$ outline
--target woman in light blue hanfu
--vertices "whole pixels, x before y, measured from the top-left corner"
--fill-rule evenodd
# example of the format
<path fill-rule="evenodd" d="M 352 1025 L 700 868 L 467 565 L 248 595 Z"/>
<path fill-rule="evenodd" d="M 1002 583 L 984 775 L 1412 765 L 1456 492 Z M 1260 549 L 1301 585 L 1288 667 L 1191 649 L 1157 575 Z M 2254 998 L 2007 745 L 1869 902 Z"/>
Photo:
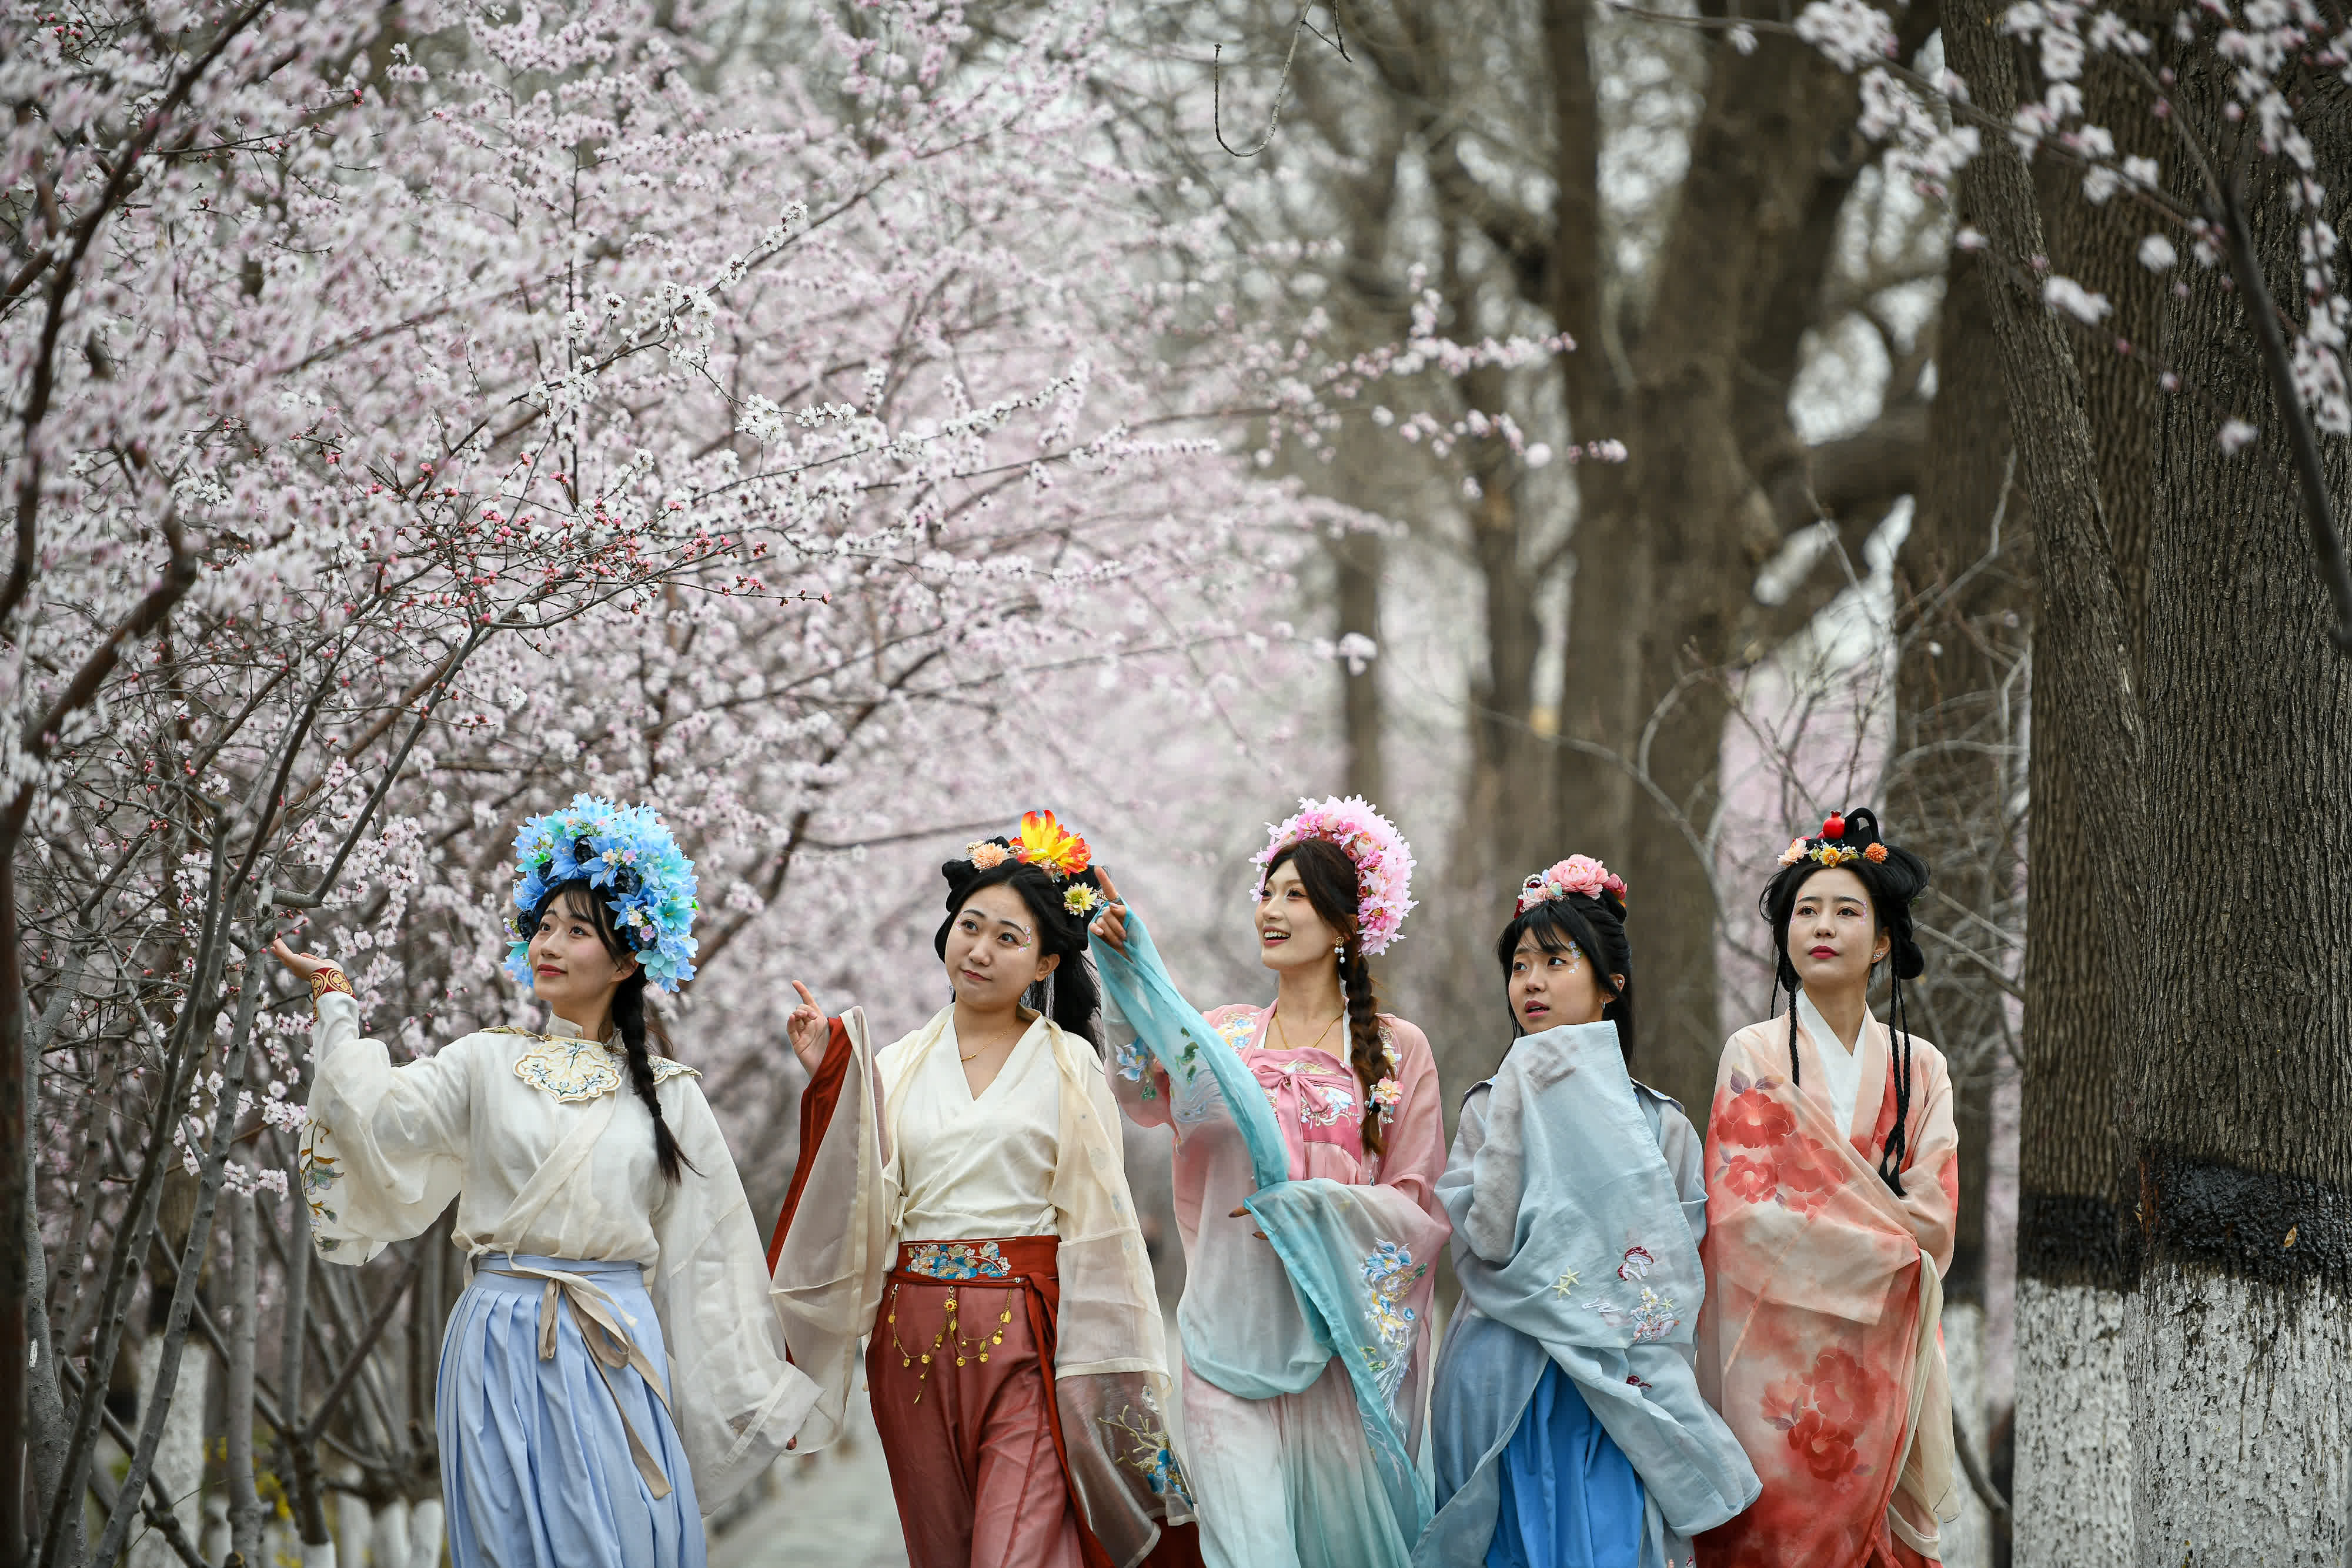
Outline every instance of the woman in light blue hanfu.
<path fill-rule="evenodd" d="M 1495 1076 L 1468 1092 L 1439 1196 L 1453 1223 L 1452 1258 L 1464 1294 L 1438 1359 L 1431 1414 L 1439 1510 L 1414 1558 L 1429 1568 L 1683 1568 L 1693 1560 L 1689 1538 L 1736 1515 L 1758 1496 L 1760 1484 L 1735 1436 L 1698 1392 L 1690 1345 L 1705 1288 L 1696 1246 L 1706 1213 L 1700 1141 L 1676 1104 L 1628 1077 L 1633 998 L 1622 881 L 1580 855 L 1529 877 L 1496 947 L 1518 1036 Z"/>
<path fill-rule="evenodd" d="M 703 1516 L 758 1476 L 793 1437 L 816 1396 L 814 1385 L 789 1364 L 757 1231 L 729 1150 L 691 1069 L 650 1051 L 662 1040 L 643 993 L 692 977 L 693 870 L 654 813 L 586 797 L 526 824 L 519 837 L 518 933 L 507 966 L 553 1013 L 546 1034 L 503 1027 L 478 1031 L 397 1068 L 382 1042 L 362 1037 L 352 984 L 330 959 L 274 949 L 313 991 L 315 1075 L 300 1163 L 315 1247 L 328 1261 L 357 1265 L 426 1228 L 457 1199 L 456 1243 L 468 1253 L 472 1279 L 453 1310 L 441 1353 L 436 1414 L 450 1556 L 457 1568 L 704 1568 Z"/>

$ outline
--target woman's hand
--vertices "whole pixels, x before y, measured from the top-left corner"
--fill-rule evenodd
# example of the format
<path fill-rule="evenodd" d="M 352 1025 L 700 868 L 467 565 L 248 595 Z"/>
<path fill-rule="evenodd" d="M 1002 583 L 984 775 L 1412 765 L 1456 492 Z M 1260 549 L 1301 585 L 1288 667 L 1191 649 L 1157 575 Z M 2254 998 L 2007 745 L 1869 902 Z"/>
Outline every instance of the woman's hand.
<path fill-rule="evenodd" d="M 804 984 L 795 981 L 792 983 L 803 1001 L 787 1018 L 786 1027 L 793 1050 L 808 1073 L 814 1077 L 821 1067 L 828 1048 L 830 1030 L 827 1016 Z"/>
<path fill-rule="evenodd" d="M 332 960 L 308 954 L 295 953 L 281 937 L 272 942 L 270 951 L 288 970 L 306 984 L 319 971 L 339 967 Z"/>
<path fill-rule="evenodd" d="M 1249 1212 L 1248 1207 L 1244 1205 L 1237 1207 L 1231 1213 L 1229 1217 L 1239 1218 L 1247 1216 Z M 1253 1234 L 1262 1239 L 1267 1239 L 1265 1233 L 1261 1229 L 1254 1229 Z"/>
<path fill-rule="evenodd" d="M 1118 956 L 1126 956 L 1126 925 L 1127 906 L 1118 898 L 1113 883 L 1107 871 L 1097 868 L 1098 882 L 1108 902 L 1103 913 L 1091 924 L 1090 932 Z"/>

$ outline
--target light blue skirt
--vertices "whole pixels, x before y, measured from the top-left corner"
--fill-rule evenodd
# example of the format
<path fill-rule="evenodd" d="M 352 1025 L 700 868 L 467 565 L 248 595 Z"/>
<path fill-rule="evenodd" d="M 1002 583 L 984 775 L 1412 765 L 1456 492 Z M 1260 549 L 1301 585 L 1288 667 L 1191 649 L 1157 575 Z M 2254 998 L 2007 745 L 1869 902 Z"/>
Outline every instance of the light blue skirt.
<path fill-rule="evenodd" d="M 538 1355 L 543 1280 L 489 1271 L 509 1263 L 504 1255 L 485 1259 L 452 1312 L 440 1358 L 436 1416 L 450 1555 L 455 1568 L 706 1568 L 706 1544 L 690 1469 L 669 1412 L 633 1367 L 608 1368 L 601 1378 L 571 1311 L 559 1305 L 557 1354 L 546 1361 Z M 582 1262 L 517 1254 L 513 1264 L 587 1277 L 616 1302 L 632 1338 L 656 1368 L 668 1365 L 662 1331 L 635 1262 Z M 617 1400 L 670 1480 L 670 1494 L 656 1501 L 634 1462 Z"/>
<path fill-rule="evenodd" d="M 1431 1410 L 1432 1448 L 1439 1511 L 1416 1548 L 1415 1563 L 1423 1568 L 1660 1568 L 1670 1560 L 1654 1529 L 1643 1483 L 1629 1459 L 1598 1421 L 1576 1385 L 1536 1341 L 1507 1326 L 1465 1310 L 1452 1322 L 1436 1366 Z"/>

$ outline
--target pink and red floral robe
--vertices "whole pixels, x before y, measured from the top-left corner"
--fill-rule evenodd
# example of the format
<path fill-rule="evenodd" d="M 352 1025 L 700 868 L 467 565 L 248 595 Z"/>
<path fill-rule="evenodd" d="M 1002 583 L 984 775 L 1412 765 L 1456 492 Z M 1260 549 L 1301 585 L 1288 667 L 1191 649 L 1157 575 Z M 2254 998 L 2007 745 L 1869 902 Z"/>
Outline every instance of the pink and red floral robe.
<path fill-rule="evenodd" d="M 1905 1568 L 1937 1560 L 1938 1521 L 1955 1517 L 1949 1388 L 1938 1329 L 1942 1274 L 1951 1262 L 1958 1179 L 1950 1079 L 1943 1055 L 1926 1040 L 1911 1040 L 1911 1091 L 1899 1197 L 1876 1168 L 1897 1107 L 1888 1030 L 1872 1019 L 1858 1041 L 1860 1078 L 1851 1125 L 1835 1125 L 1818 1045 L 1798 1030 L 1799 1083 L 1790 1082 L 1790 1023 L 1785 1016 L 1741 1030 L 1725 1046 L 1706 1140 L 1707 1226 L 1702 1253 L 1709 1287 L 1697 1340 L 1700 1384 L 1739 1438 L 1764 1485 L 1757 1503 L 1697 1542 L 1700 1568 Z"/>

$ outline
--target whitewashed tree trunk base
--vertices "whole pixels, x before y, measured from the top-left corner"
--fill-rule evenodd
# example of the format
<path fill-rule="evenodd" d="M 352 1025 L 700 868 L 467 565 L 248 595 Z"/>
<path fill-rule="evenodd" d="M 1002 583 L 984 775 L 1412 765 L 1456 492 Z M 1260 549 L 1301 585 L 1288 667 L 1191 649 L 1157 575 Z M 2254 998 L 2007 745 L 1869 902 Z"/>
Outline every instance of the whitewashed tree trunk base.
<path fill-rule="evenodd" d="M 1980 1457 L 1985 1453 L 1985 1312 L 1974 1302 L 1956 1302 L 1946 1305 L 1941 1322 L 1958 1439 Z M 1991 1568 L 1990 1515 L 1968 1482 L 1964 1470 L 1954 1478 L 1962 1498 L 1960 1517 L 1942 1526 L 1940 1561 L 1946 1568 Z"/>
<path fill-rule="evenodd" d="M 410 1531 L 412 1507 L 405 1498 L 395 1498 L 375 1512 L 373 1535 L 370 1542 L 372 1568 L 406 1568 L 410 1561 Z"/>
<path fill-rule="evenodd" d="M 332 1529 L 338 1557 L 344 1568 L 367 1568 L 370 1546 L 374 1531 L 373 1511 L 365 1500 L 351 1491 L 334 1493 Z"/>
<path fill-rule="evenodd" d="M 300 1568 L 340 1568 L 336 1545 L 331 1541 L 320 1544 L 303 1543 L 300 1548 Z"/>
<path fill-rule="evenodd" d="M 2012 1508 L 2015 1568 L 2126 1568 L 2133 1562 L 2131 1407 L 2125 1330 L 2125 1296 L 2087 1287 L 2051 1285 L 2027 1277 L 2017 1283 L 2017 1368 Z"/>
<path fill-rule="evenodd" d="M 2346 1390 L 2352 1385 L 2352 1314 L 2342 1298 L 2310 1281 L 2284 1288 L 2161 1267 L 2146 1271 L 2126 1314 L 2132 1385 L 2135 1530 L 2138 1562 L 2178 1568 L 2340 1568 L 2352 1555 L 2352 1416 Z"/>
<path fill-rule="evenodd" d="M 214 1364 L 209 1353 L 191 1344 L 182 1350 L 175 1387 L 160 1394 L 171 1401 L 152 1462 L 152 1475 L 173 1502 L 173 1511 L 192 1544 L 199 1541 L 204 1522 L 200 1494 L 204 1473 L 204 1428 Z M 181 1568 L 182 1560 L 161 1534 L 141 1521 L 132 1531 L 127 1558 L 130 1568 Z M 160 1369 L 163 1338 L 152 1334 L 139 1347 L 136 1381 L 140 1393 L 140 1418 L 143 1423 L 149 1402 L 160 1396 L 154 1385 Z"/>
<path fill-rule="evenodd" d="M 410 1523 L 410 1544 L 408 1568 L 437 1568 L 442 1560 L 446 1521 L 443 1502 L 437 1498 L 426 1498 L 414 1504 Z"/>

